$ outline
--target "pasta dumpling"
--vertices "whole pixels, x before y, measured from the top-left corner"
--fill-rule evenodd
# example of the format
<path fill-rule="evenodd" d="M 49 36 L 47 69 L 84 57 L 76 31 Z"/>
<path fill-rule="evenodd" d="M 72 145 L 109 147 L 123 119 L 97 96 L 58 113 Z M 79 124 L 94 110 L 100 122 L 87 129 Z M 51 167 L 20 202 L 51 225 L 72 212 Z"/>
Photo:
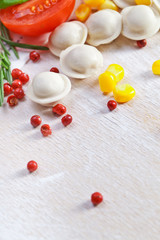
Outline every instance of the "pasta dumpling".
<path fill-rule="evenodd" d="M 86 25 L 88 29 L 88 32 L 87 43 L 94 46 L 98 46 L 102 44 L 106 44 L 111 42 L 119 36 L 121 32 L 122 26 L 122 18 L 120 14 L 116 11 L 110 9 L 106 9 L 97 12 L 91 15 L 87 21 L 86 20 Z"/>
<path fill-rule="evenodd" d="M 122 14 L 123 27 L 122 34 L 126 37 L 130 39 L 136 40 L 140 40 L 148 38 L 154 35 L 159 29 L 159 25 L 160 17 L 158 12 L 154 9 L 150 7 L 143 5 L 138 5 L 136 6 L 131 6 L 126 8 L 122 10 L 121 14 Z"/>
<path fill-rule="evenodd" d="M 66 22 L 57 27 L 51 34 L 49 38 L 48 46 L 51 52 L 55 55 L 59 57 L 62 50 L 64 50 L 68 47 L 74 44 L 81 44 L 85 43 L 87 36 L 87 30 L 86 25 L 78 21 L 72 21 L 70 22 Z"/>
<path fill-rule="evenodd" d="M 63 73 L 70 77 L 82 79 L 85 78 L 90 77 L 99 73 L 99 72 L 103 66 L 103 57 L 102 55 L 95 47 L 83 44 L 79 45 L 74 45 L 70 47 L 63 51 L 62 52 L 60 56 L 60 63 Z"/>

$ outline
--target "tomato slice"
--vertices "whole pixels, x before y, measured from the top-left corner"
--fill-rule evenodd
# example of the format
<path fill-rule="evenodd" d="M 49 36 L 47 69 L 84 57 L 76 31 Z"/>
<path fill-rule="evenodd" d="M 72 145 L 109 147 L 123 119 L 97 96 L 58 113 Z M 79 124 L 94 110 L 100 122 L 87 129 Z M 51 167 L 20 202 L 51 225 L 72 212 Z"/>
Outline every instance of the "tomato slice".
<path fill-rule="evenodd" d="M 55 28 L 62 23 L 66 21 L 72 12 L 74 7 L 75 1 L 76 0 L 29 0 L 29 1 L 22 4 L 13 6 L 5 9 L 0 10 L 0 19 L 7 28 L 12 31 L 19 34 L 29 36 L 37 36 L 44 33 L 52 31 Z"/>

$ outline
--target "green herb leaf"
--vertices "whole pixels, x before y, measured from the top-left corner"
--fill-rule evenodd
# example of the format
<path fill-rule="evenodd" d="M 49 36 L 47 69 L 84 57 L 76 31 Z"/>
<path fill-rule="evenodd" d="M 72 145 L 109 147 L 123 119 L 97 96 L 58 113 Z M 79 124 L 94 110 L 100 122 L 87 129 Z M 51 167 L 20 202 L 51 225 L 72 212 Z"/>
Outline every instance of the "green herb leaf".
<path fill-rule="evenodd" d="M 17 4 L 21 4 L 30 0 L 0 0 L 0 9 L 3 9 Z"/>
<path fill-rule="evenodd" d="M 4 76 L 3 75 L 3 71 L 1 67 L 0 72 L 0 105 L 1 107 L 4 99 L 4 95 L 3 82 Z"/>
<path fill-rule="evenodd" d="M 1 25 L 1 29 L 2 37 L 7 38 L 5 39 L 11 40 L 10 33 L 9 35 L 9 31 L 3 24 L 2 22 Z M 19 59 L 19 55 L 15 47 L 11 46 L 11 49 L 15 55 L 17 59 Z"/>

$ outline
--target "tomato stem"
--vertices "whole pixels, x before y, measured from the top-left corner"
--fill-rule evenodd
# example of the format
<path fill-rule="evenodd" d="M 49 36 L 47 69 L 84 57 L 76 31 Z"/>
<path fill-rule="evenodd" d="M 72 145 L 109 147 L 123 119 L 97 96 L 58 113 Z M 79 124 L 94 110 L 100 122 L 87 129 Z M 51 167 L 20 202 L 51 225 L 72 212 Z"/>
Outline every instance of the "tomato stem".
<path fill-rule="evenodd" d="M 45 46 L 40 46 L 36 45 L 26 44 L 22 43 L 14 42 L 5 38 L 1 36 L 0 35 L 0 39 L 8 44 L 8 45 L 17 47 L 22 48 L 28 49 L 43 50 L 49 50 L 49 48 Z"/>

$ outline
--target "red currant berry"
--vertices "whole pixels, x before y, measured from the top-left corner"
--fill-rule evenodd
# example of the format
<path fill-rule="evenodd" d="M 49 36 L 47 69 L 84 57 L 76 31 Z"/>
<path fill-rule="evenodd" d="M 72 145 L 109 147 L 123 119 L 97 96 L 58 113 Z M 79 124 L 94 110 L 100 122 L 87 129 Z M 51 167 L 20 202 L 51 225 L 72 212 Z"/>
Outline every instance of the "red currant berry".
<path fill-rule="evenodd" d="M 17 88 L 14 90 L 14 94 L 17 99 L 21 99 L 25 96 L 24 92 L 22 88 Z"/>
<path fill-rule="evenodd" d="M 41 126 L 41 132 L 43 136 L 47 136 L 52 134 L 52 130 L 50 126 L 47 124 L 45 124 Z"/>
<path fill-rule="evenodd" d="M 12 84 L 13 89 L 20 88 L 22 88 L 22 82 L 18 79 L 17 79 L 13 81 Z"/>
<path fill-rule="evenodd" d="M 101 193 L 97 192 L 93 193 L 91 196 L 91 200 L 93 204 L 94 206 L 95 204 L 95 206 L 99 204 L 103 201 L 103 197 Z"/>
<path fill-rule="evenodd" d="M 14 106 L 18 104 L 18 99 L 14 96 L 16 95 L 11 95 L 7 98 L 7 102 L 10 106 Z"/>
<path fill-rule="evenodd" d="M 8 85 L 12 86 L 7 82 L 5 83 L 4 84 L 4 85 Z"/>
<path fill-rule="evenodd" d="M 55 67 L 53 67 L 50 69 L 50 73 L 51 72 L 59 73 L 59 69 Z"/>
<path fill-rule="evenodd" d="M 14 79 L 20 78 L 19 77 L 22 73 L 22 71 L 20 69 L 16 68 L 14 69 L 13 69 L 11 74 L 13 78 Z"/>
<path fill-rule="evenodd" d="M 37 162 L 36 162 L 32 160 L 30 161 L 29 161 L 27 165 L 27 170 L 28 168 L 29 172 L 33 172 L 37 170 L 38 166 Z"/>
<path fill-rule="evenodd" d="M 5 83 L 4 86 L 4 95 L 6 96 L 12 93 L 13 91 L 13 89 L 11 85 L 7 83 Z"/>
<path fill-rule="evenodd" d="M 69 125 L 72 121 L 72 116 L 68 114 L 62 118 L 61 121 L 64 126 L 65 126 Z"/>
<path fill-rule="evenodd" d="M 107 104 L 108 107 L 110 111 L 114 110 L 117 106 L 117 102 L 113 100 L 109 100 Z"/>
<path fill-rule="evenodd" d="M 30 52 L 30 60 L 34 61 L 32 62 L 37 62 L 40 58 L 40 54 L 38 52 L 34 51 Z"/>
<path fill-rule="evenodd" d="M 148 40 L 145 39 L 137 41 L 137 46 L 140 48 L 142 48 L 146 46 L 147 45 L 147 41 Z"/>
<path fill-rule="evenodd" d="M 61 104 L 59 104 L 55 105 L 52 109 L 52 112 L 57 114 L 58 115 L 62 115 L 66 113 L 66 107 L 65 106 Z"/>
<path fill-rule="evenodd" d="M 40 125 L 42 121 L 40 116 L 39 115 L 35 115 L 31 117 L 30 121 L 32 126 L 35 127 L 36 127 Z"/>
<path fill-rule="evenodd" d="M 28 74 L 22 73 L 19 77 L 20 81 L 21 79 L 22 84 L 24 84 L 28 82 L 29 81 L 29 77 Z"/>

